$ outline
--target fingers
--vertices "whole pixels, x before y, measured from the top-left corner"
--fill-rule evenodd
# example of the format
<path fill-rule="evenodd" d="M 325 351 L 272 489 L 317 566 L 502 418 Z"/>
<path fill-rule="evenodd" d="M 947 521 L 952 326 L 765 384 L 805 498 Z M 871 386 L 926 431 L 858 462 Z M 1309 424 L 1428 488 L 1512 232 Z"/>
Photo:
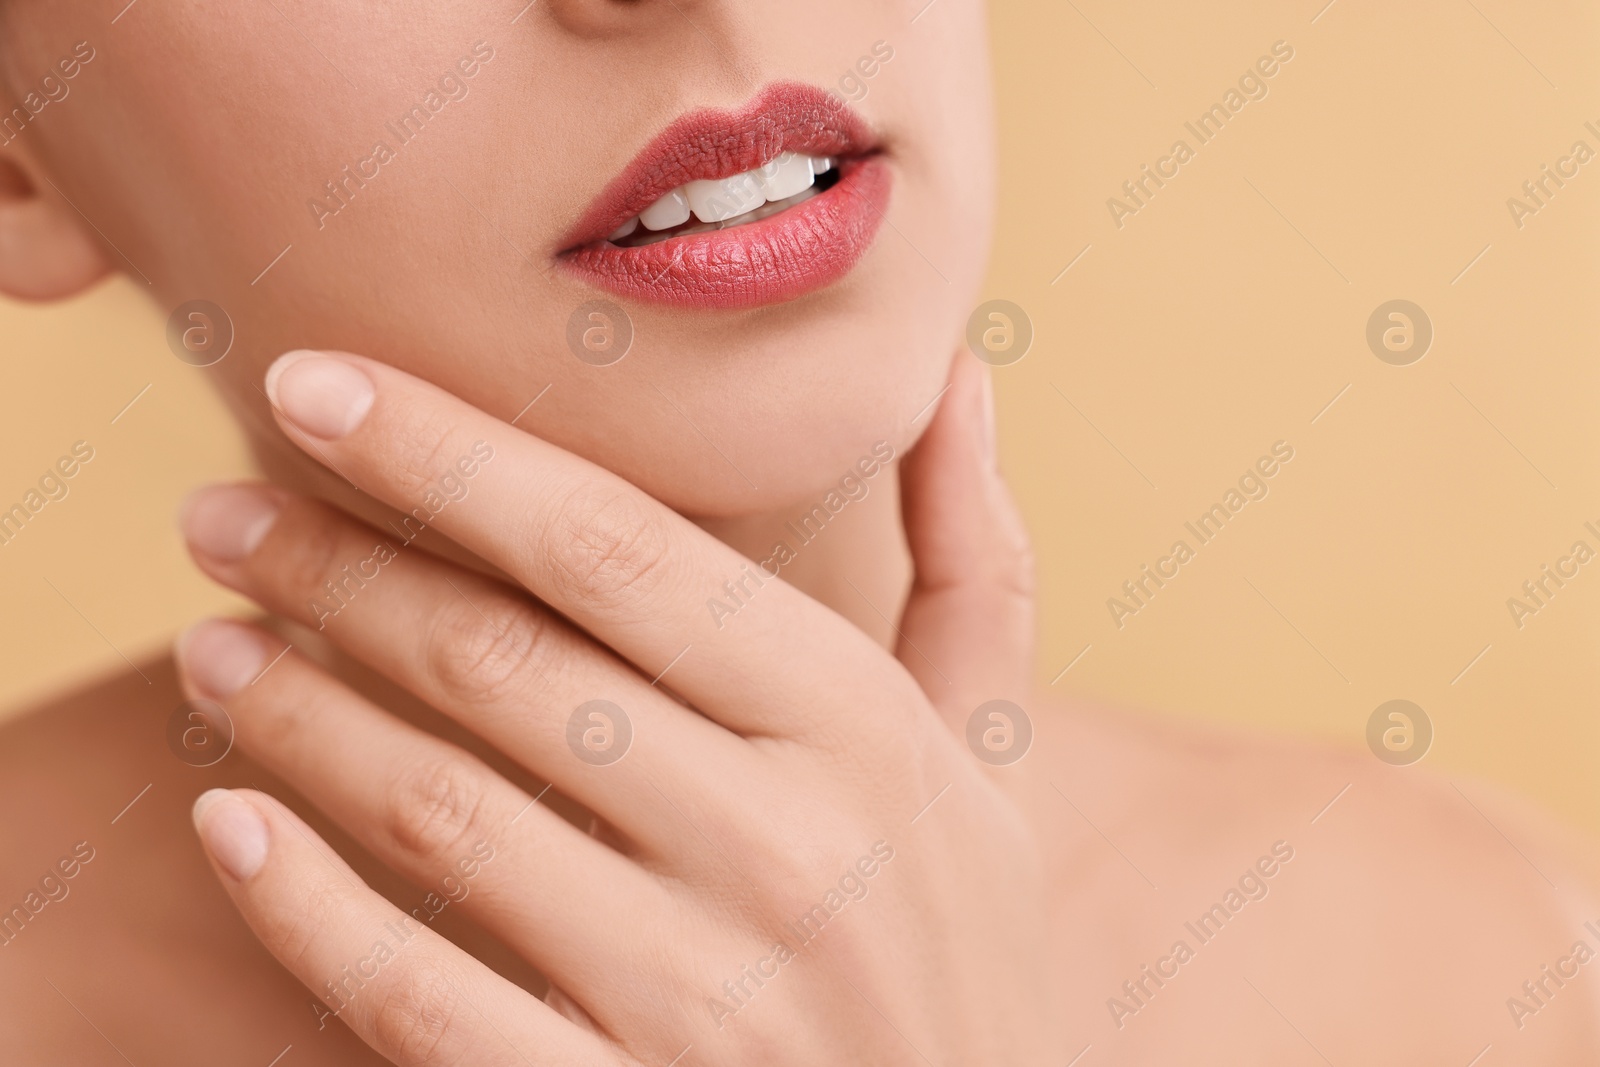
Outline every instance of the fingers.
<path fill-rule="evenodd" d="M 265 795 L 249 791 L 212 790 L 197 801 L 194 814 L 197 830 L 221 881 L 253 931 L 277 959 L 374 1050 L 400 1066 L 466 1063 L 513 1067 L 536 1063 L 615 1065 L 621 1061 L 602 1038 L 576 1026 L 370 891 L 299 819 Z"/>
<path fill-rule="evenodd" d="M 454 900 L 482 925 L 579 996 L 608 978 L 619 961 L 603 947 L 618 937 L 633 945 L 650 943 L 652 926 L 669 906 L 660 883 L 613 850 L 581 832 L 469 754 L 381 711 L 293 651 L 280 656 L 283 643 L 260 629 L 233 622 L 211 622 L 195 627 L 180 644 L 180 668 L 187 693 L 222 704 L 234 724 L 236 743 L 302 793 L 394 869 L 438 896 Z"/>
<path fill-rule="evenodd" d="M 427 383 L 378 362 L 350 355 L 298 352 L 279 359 L 267 376 L 267 390 L 280 423 L 294 441 L 363 490 L 438 530 L 512 575 L 535 595 L 629 660 L 649 679 L 669 670 L 666 682 L 703 713 L 741 733 L 793 736 L 861 714 L 860 694 L 868 687 L 884 691 L 881 653 L 854 627 L 784 583 L 762 574 L 740 555 L 618 477 L 500 422 Z M 750 598 L 734 619 L 713 609 L 732 582 Z"/>
<path fill-rule="evenodd" d="M 752 796 L 759 785 L 754 751 L 736 736 L 675 702 L 626 664 L 542 606 L 503 584 L 411 548 L 390 532 L 372 529 L 327 506 L 265 486 L 225 486 L 199 492 L 184 506 L 183 527 L 192 553 L 205 572 L 275 613 L 321 631 L 343 649 L 492 743 L 495 747 L 601 816 L 638 844 L 657 851 L 668 849 L 685 831 L 682 821 L 659 804 L 658 786 L 696 806 L 717 807 L 711 795 L 737 787 Z M 609 748 L 592 749 L 584 744 L 587 719 L 580 708 L 605 699 L 614 729 Z M 725 770 L 713 781 L 695 770 L 709 762 Z"/>
<path fill-rule="evenodd" d="M 996 466 L 988 369 L 964 352 L 955 357 L 950 386 L 928 430 L 902 465 L 903 514 L 914 563 L 914 582 L 903 617 L 899 656 L 952 726 L 963 730 L 968 714 L 990 699 L 1024 700 L 1029 693 L 1034 644 L 1034 595 L 1031 549 L 1019 514 Z"/>

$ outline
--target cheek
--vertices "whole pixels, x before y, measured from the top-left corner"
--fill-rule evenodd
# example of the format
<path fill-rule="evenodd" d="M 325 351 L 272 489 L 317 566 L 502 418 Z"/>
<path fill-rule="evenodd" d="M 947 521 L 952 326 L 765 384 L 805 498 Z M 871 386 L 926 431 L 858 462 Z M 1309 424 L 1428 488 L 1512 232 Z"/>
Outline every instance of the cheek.
<path fill-rule="evenodd" d="M 209 299 L 245 320 L 253 306 L 281 297 L 287 306 L 260 317 L 269 332 L 241 331 L 241 335 L 271 338 L 271 326 L 290 307 L 301 323 L 334 298 L 371 301 L 408 268 L 401 257 L 384 254 L 402 242 L 421 244 L 434 225 L 425 218 L 440 204 L 443 129 L 405 148 L 390 129 L 469 50 L 477 29 L 463 16 L 443 10 L 410 12 L 403 33 L 380 28 L 364 15 L 365 5 L 311 5 L 291 27 L 271 4 L 248 8 L 141 4 L 117 24 L 118 49 L 141 55 L 139 64 L 119 64 L 106 47 L 72 82 L 72 98 L 59 109 L 63 170 L 84 188 L 86 212 L 109 220 L 108 235 L 151 281 L 167 308 L 192 299 Z M 354 190 L 360 207 L 321 227 L 308 205 L 319 197 L 328 202 L 330 184 Z M 346 168 L 359 175 L 380 141 L 395 147 L 399 157 L 365 190 L 346 178 Z M 433 120 L 454 125 L 448 136 L 491 143 L 456 121 L 476 103 L 472 93 Z M 320 53 L 299 36 L 332 43 Z"/>
<path fill-rule="evenodd" d="M 525 252 L 539 259 L 540 227 L 593 192 L 589 173 L 556 173 L 535 188 L 460 171 L 431 143 L 410 147 L 323 230 L 311 224 L 306 201 L 364 155 L 398 113 L 395 95 L 348 93 L 340 74 L 284 26 L 269 4 L 253 15 L 141 15 L 139 47 L 153 59 L 135 72 L 86 67 L 61 113 L 63 152 L 79 152 L 74 174 L 125 173 L 117 187 L 90 191 L 86 212 L 119 220 L 112 240 L 155 273 L 166 306 L 207 298 L 227 308 L 244 343 L 220 366 L 236 405 L 272 441 L 280 436 L 257 392 L 260 376 L 277 353 L 306 343 L 363 352 L 437 383 L 507 421 L 547 386 L 551 390 L 521 425 L 626 477 L 674 508 L 696 515 L 733 515 L 787 505 L 833 486 L 880 439 L 902 453 L 927 421 L 910 422 L 941 389 L 982 279 L 992 223 L 993 179 L 984 25 L 980 6 L 970 0 L 943 0 L 918 26 L 918 47 L 879 27 L 861 28 L 858 52 L 880 36 L 896 46 L 859 109 L 892 136 L 896 163 L 889 222 L 855 273 L 831 291 L 729 322 L 638 310 L 636 349 L 617 366 L 597 370 L 578 361 L 562 345 L 568 316 L 590 293 L 529 282 Z M 357 80 L 363 86 L 392 81 L 421 92 L 455 61 L 477 31 L 436 12 L 393 41 L 334 4 L 303 30 L 315 40 L 341 42 L 331 60 L 372 56 Z M 539 71 L 507 48 L 437 120 L 459 144 L 492 144 L 526 117 L 526 103 L 501 90 Z M 815 79 L 826 85 L 843 71 L 831 33 L 806 53 L 831 57 Z M 117 113 L 120 98 L 131 118 L 116 129 L 93 129 L 87 116 Z M 524 173 L 542 171 L 527 145 L 509 150 Z M 78 107 L 80 93 L 102 93 L 97 105 Z M 551 81 L 584 84 L 571 70 Z"/>

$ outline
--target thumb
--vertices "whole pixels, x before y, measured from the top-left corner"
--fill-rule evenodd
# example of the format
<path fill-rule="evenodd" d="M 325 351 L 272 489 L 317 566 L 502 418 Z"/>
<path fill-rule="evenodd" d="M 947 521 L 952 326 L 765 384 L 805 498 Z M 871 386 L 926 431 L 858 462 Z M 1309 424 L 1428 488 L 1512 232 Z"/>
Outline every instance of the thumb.
<path fill-rule="evenodd" d="M 1035 638 L 1033 561 L 1029 540 L 1014 502 L 997 469 L 989 369 L 963 350 L 953 361 L 949 387 L 928 430 L 902 464 L 902 511 L 914 568 L 913 584 L 902 619 L 898 658 L 917 679 L 950 726 L 961 733 L 975 708 L 991 699 L 1025 700 L 1030 692 Z"/>

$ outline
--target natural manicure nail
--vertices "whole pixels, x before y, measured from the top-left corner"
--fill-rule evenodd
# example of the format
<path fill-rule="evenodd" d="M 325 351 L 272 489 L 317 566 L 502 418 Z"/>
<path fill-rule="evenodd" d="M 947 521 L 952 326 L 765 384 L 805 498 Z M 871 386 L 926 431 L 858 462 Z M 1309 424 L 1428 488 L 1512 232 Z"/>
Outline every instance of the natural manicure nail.
<path fill-rule="evenodd" d="M 269 399 L 288 421 L 307 434 L 325 440 L 337 440 L 354 431 L 365 418 L 375 399 L 375 390 L 371 379 L 354 364 L 303 349 L 280 356 L 267 373 L 265 387 Z"/>
<path fill-rule="evenodd" d="M 246 486 L 221 486 L 199 489 L 188 497 L 181 510 L 180 523 L 185 538 L 197 552 L 224 562 L 236 562 L 249 556 L 259 546 L 276 520 L 280 509 L 277 501 L 263 489 Z"/>
<path fill-rule="evenodd" d="M 192 685 L 205 696 L 222 702 L 255 680 L 276 650 L 268 650 L 258 632 L 239 624 L 223 620 L 207 620 L 193 626 L 178 639 L 176 651 L 180 666 Z"/>
<path fill-rule="evenodd" d="M 220 867 L 237 881 L 247 881 L 259 871 L 266 860 L 269 848 L 269 832 L 266 823 L 253 806 L 227 789 L 212 789 L 201 795 L 195 803 L 192 813 L 193 822 L 205 848 Z"/>

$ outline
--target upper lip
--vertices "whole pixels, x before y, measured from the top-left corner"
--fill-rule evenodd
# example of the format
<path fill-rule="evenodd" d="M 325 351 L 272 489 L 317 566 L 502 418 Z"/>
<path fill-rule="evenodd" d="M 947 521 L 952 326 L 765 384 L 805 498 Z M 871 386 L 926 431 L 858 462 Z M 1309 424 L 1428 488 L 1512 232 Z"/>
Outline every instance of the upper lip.
<path fill-rule="evenodd" d="M 867 154 L 877 148 L 877 139 L 865 122 L 835 96 L 814 87 L 797 83 L 776 83 L 736 109 L 702 109 L 682 115 L 646 146 L 599 194 L 561 245 L 569 251 L 604 239 L 664 195 L 692 180 L 721 180 L 760 167 L 785 152 L 845 158 Z"/>

